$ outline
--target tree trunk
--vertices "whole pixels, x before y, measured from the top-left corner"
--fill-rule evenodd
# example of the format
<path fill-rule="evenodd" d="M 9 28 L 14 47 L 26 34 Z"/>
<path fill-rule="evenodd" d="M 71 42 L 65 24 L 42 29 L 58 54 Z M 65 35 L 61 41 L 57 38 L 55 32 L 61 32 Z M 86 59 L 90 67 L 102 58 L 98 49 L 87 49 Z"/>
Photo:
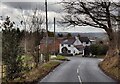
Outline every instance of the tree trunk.
<path fill-rule="evenodd" d="M 117 56 L 119 53 L 118 48 L 118 44 L 117 33 L 115 32 L 111 29 L 110 29 L 106 31 L 108 32 L 107 33 L 109 38 L 109 49 L 106 55 L 107 56 Z"/>
<path fill-rule="evenodd" d="M 117 46 L 118 42 L 117 44 L 118 41 L 117 41 L 115 32 L 111 29 L 112 30 L 107 31 L 107 32 L 109 39 L 109 48 L 107 53 L 104 59 L 104 61 L 109 61 L 109 63 L 110 63 L 112 63 L 112 61 L 115 61 L 113 60 L 111 58 L 116 57 L 120 56 L 119 55 L 118 44 Z M 110 59 L 111 59 L 111 62 L 110 61 Z"/>
<path fill-rule="evenodd" d="M 109 49 L 104 59 L 100 64 L 100 67 L 108 74 L 112 77 L 118 79 L 120 79 L 120 74 L 119 73 L 120 67 L 119 62 L 120 64 L 120 59 L 118 45 L 117 46 L 118 42 L 117 44 L 118 41 L 117 41 L 115 32 L 111 31 L 107 31 L 107 32 L 109 39 Z"/>

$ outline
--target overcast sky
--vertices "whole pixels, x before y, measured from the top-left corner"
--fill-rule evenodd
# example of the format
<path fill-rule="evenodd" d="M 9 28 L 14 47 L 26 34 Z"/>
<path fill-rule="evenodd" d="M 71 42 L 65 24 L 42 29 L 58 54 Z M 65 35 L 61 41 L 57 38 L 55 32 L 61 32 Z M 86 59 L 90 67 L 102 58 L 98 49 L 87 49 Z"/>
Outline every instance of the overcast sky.
<path fill-rule="evenodd" d="M 0 12 L 0 16 L 7 17 L 5 16 L 10 16 L 12 21 L 15 21 L 19 26 L 19 22 L 18 18 L 22 15 L 20 14 L 24 14 L 25 16 L 30 15 L 32 15 L 33 11 L 34 8 L 35 10 L 36 6 L 42 14 L 45 15 L 45 9 L 44 0 L 34 0 L 34 2 L 30 2 L 30 0 L 17 0 L 17 3 L 16 0 L 3 0 L 1 1 L 0 10 L 3 12 Z M 63 12 L 63 9 L 61 5 L 59 3 L 58 5 L 56 1 L 62 1 L 60 0 L 48 0 L 48 14 L 49 26 L 49 30 L 52 31 L 53 31 L 53 18 L 56 17 L 56 20 L 59 20 L 61 16 L 62 15 L 66 14 Z M 104 32 L 104 30 L 100 29 L 98 29 L 90 27 L 86 26 L 88 27 L 73 27 L 65 28 L 59 25 L 56 25 L 56 32 L 84 32 L 82 33 L 87 32 Z M 20 10 L 20 6 L 24 11 L 24 12 Z M 22 2 L 25 1 L 27 2 Z"/>

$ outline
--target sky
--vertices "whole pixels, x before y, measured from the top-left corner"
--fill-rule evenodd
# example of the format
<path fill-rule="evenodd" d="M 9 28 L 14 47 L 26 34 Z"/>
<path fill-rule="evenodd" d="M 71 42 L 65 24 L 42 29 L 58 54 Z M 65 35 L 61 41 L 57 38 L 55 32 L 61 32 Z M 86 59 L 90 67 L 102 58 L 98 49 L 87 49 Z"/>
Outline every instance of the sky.
<path fill-rule="evenodd" d="M 34 2 L 33 2 L 29 0 L 17 0 L 17 3 L 16 0 L 0 0 L 1 1 L 0 6 L 0 11 L 3 11 L 1 12 L 0 12 L 0 16 L 7 17 L 5 16 L 10 16 L 12 21 L 15 21 L 18 26 L 20 21 L 19 19 L 21 19 L 22 14 L 27 17 L 28 16 L 29 16 L 33 14 L 33 10 L 34 8 L 35 10 L 36 6 L 43 15 L 45 18 L 45 9 L 44 0 L 34 0 Z M 63 15 L 64 17 L 65 12 L 63 12 L 63 8 L 60 4 L 56 3 L 62 1 L 60 0 L 48 0 L 48 18 L 49 22 L 48 20 L 49 25 L 48 25 L 49 27 L 47 28 L 51 31 L 55 30 L 52 28 L 54 28 L 53 23 L 53 19 L 55 16 L 57 22 L 61 17 Z M 95 28 L 88 26 L 83 26 L 77 27 L 79 26 L 73 27 L 64 27 L 60 25 L 56 24 L 56 32 L 78 32 L 82 33 L 95 32 L 104 32 L 104 30 L 96 28 Z M 41 27 L 45 28 L 45 25 L 44 25 Z M 20 7 L 22 7 L 22 12 L 20 8 Z M 22 27 L 21 28 L 22 30 Z"/>

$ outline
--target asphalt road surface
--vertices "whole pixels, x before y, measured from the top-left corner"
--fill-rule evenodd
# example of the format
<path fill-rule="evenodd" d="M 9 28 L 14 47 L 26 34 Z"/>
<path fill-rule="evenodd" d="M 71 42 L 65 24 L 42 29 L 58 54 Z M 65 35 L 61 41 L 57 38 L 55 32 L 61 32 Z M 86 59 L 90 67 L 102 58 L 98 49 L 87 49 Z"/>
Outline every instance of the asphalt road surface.
<path fill-rule="evenodd" d="M 63 63 L 54 70 L 44 78 L 37 84 L 39 84 L 43 82 L 76 82 L 80 84 L 81 84 L 85 82 L 103 82 L 101 83 L 105 82 L 107 83 L 107 82 L 109 83 L 116 84 L 116 81 L 106 75 L 102 72 L 98 66 L 98 63 L 102 60 L 97 58 L 93 58 L 77 57 L 70 57 L 68 58 L 72 61 L 68 61 Z"/>

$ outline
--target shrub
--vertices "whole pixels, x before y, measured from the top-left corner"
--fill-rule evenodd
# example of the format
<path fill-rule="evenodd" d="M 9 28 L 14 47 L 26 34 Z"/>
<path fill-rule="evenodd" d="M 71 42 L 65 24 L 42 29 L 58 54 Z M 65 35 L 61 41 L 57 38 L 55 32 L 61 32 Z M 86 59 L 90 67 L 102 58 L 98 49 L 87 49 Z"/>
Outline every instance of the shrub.
<path fill-rule="evenodd" d="M 97 55 L 98 53 L 98 45 L 94 44 L 90 46 L 90 50 L 93 55 Z"/>
<path fill-rule="evenodd" d="M 106 54 L 108 50 L 108 46 L 104 45 L 99 45 L 98 51 L 98 55 L 105 55 Z"/>
<path fill-rule="evenodd" d="M 90 50 L 93 55 L 105 55 L 106 54 L 108 50 L 108 46 L 106 45 L 102 45 L 104 44 L 100 45 L 102 44 L 94 44 L 90 46 Z"/>

